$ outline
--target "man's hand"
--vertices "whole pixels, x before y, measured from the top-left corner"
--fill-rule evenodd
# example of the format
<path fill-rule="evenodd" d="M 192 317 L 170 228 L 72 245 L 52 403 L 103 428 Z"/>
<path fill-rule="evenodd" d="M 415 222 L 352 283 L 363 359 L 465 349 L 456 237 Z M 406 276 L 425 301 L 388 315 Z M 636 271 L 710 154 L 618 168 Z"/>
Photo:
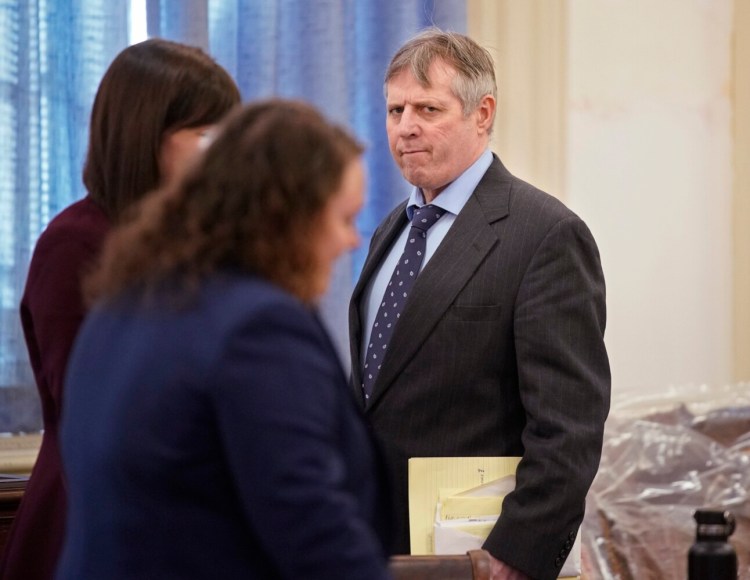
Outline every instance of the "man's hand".
<path fill-rule="evenodd" d="M 490 555 L 490 576 L 491 580 L 532 580 L 531 577 L 517 569 L 510 566 Z"/>

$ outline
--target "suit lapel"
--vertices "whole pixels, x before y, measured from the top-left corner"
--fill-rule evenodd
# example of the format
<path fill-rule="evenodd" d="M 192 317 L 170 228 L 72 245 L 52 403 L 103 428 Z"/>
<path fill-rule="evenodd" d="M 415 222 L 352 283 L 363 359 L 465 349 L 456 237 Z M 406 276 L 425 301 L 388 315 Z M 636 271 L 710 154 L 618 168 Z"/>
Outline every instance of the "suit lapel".
<path fill-rule="evenodd" d="M 508 215 L 509 207 L 510 176 L 496 157 L 493 163 L 460 213 L 435 253 L 418 277 L 411 294 L 389 344 L 388 351 L 375 384 L 369 407 L 373 408 L 381 396 L 390 386 L 421 347 L 429 334 L 444 316 L 457 295 L 471 278 L 486 256 L 499 241 L 490 224 Z M 385 250 L 380 248 L 379 256 L 373 261 L 376 265 Z M 394 236 L 388 236 L 391 242 Z"/>
<path fill-rule="evenodd" d="M 361 399 L 359 387 L 361 383 L 361 358 L 360 347 L 363 333 L 362 324 L 362 299 L 364 291 L 383 259 L 386 253 L 406 224 L 407 220 L 405 209 L 407 201 L 404 201 L 392 211 L 376 232 L 372 240 L 371 247 L 356 285 L 353 290 L 349 308 L 349 322 L 352 383 L 355 387 L 359 399 Z"/>

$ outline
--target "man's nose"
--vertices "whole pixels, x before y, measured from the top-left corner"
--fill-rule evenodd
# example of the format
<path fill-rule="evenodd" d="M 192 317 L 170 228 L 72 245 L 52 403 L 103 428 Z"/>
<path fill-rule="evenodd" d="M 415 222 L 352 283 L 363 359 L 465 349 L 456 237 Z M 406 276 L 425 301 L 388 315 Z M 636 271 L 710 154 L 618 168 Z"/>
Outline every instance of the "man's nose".
<path fill-rule="evenodd" d="M 406 107 L 402 113 L 399 125 L 399 129 L 402 136 L 409 136 L 418 134 L 420 127 L 418 117 L 413 109 Z"/>

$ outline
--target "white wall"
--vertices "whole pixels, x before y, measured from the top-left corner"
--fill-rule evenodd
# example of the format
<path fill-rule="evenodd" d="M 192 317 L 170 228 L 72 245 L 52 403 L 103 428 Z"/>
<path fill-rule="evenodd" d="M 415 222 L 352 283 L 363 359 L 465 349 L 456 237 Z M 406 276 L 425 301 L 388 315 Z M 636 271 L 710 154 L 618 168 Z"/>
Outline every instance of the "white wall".
<path fill-rule="evenodd" d="M 746 0 L 734 0 L 733 37 L 733 80 L 732 84 L 733 112 L 734 164 L 733 233 L 734 309 L 733 313 L 734 335 L 734 378 L 740 380 L 744 380 L 750 383 L 750 3 Z"/>
<path fill-rule="evenodd" d="M 621 391 L 660 389 L 671 384 L 700 383 L 720 385 L 732 380 L 732 216 L 731 54 L 732 0 L 631 0 L 627 1 L 577 0 L 568 3 L 568 98 L 566 202 L 586 220 L 599 243 L 608 286 L 608 318 L 607 343 L 612 365 L 614 389 Z"/>
<path fill-rule="evenodd" d="M 614 394 L 657 391 L 672 385 L 703 384 L 719 387 L 733 380 L 733 358 L 741 359 L 733 342 L 732 318 L 740 309 L 733 305 L 732 208 L 732 92 L 733 0 L 468 0 L 469 34 L 489 49 L 496 61 L 500 98 L 493 147 L 507 163 L 510 170 L 561 198 L 587 221 L 599 244 L 608 287 L 608 324 L 606 339 L 611 360 Z"/>

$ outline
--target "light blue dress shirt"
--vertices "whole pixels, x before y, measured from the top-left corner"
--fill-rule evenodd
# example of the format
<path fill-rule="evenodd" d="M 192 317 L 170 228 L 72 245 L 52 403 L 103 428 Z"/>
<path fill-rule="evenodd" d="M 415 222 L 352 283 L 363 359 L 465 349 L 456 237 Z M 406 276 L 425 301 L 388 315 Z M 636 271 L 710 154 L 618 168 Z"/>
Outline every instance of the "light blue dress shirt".
<path fill-rule="evenodd" d="M 445 237 L 453 223 L 491 164 L 493 159 L 491 151 L 487 148 L 470 167 L 449 185 L 432 201 L 432 205 L 439 207 L 447 212 L 427 231 L 425 255 L 420 270 L 423 269 Z M 364 329 L 360 360 L 363 366 L 366 356 L 366 348 L 369 343 L 373 325 L 387 285 L 400 258 L 411 226 L 410 222 L 415 209 L 426 205 L 422 190 L 414 186 L 407 204 L 406 211 L 409 221 L 396 239 L 365 289 L 363 296 L 365 306 L 364 311 L 363 329 Z"/>

